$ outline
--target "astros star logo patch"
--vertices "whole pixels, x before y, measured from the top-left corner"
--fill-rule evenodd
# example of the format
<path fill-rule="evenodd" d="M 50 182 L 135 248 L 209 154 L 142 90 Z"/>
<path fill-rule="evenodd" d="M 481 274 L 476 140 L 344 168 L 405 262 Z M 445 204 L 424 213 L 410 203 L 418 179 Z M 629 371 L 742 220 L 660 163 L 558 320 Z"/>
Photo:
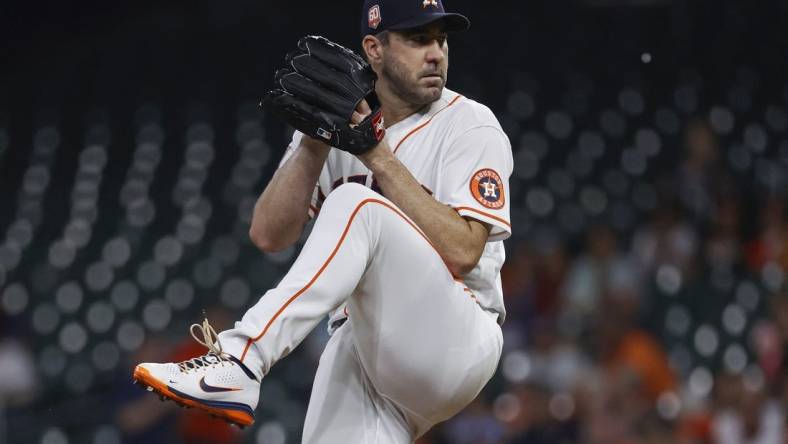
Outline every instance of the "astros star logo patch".
<path fill-rule="evenodd" d="M 483 169 L 476 172 L 472 177 L 470 183 L 470 192 L 479 203 L 487 208 L 494 209 L 499 209 L 503 207 L 505 202 L 504 190 L 502 185 L 503 183 L 498 173 L 491 169 Z"/>

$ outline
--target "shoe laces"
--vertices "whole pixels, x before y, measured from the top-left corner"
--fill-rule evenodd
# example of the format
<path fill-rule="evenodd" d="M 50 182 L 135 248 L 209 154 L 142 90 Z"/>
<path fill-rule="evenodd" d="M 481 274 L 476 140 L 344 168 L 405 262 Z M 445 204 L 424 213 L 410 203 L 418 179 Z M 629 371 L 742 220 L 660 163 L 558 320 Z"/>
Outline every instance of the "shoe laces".
<path fill-rule="evenodd" d="M 194 340 L 206 347 L 209 350 L 207 354 L 178 363 L 179 368 L 183 372 L 187 372 L 216 365 L 224 365 L 226 362 L 232 364 L 232 362 L 223 351 L 215 329 L 210 325 L 206 316 L 201 324 L 192 324 L 190 327 L 190 333 Z"/>

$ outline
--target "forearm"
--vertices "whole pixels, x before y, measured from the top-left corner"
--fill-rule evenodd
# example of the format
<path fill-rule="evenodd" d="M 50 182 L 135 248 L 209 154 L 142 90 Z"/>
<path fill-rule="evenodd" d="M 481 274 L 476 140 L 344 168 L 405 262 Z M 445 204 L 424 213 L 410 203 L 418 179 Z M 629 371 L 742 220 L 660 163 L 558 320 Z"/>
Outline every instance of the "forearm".
<path fill-rule="evenodd" d="M 255 204 L 250 231 L 250 237 L 257 247 L 268 252 L 281 250 L 293 244 L 299 237 L 308 218 L 308 211 L 315 186 L 330 149 L 329 147 L 308 137 L 304 137 L 299 148 L 295 152 L 275 174 Z"/>
<path fill-rule="evenodd" d="M 474 229 L 471 224 L 450 207 L 439 202 L 427 193 L 409 171 L 391 152 L 388 146 L 383 143 L 376 148 L 359 157 L 374 174 L 377 183 L 385 196 L 393 202 L 421 228 L 452 271 L 456 275 L 464 274 L 474 267 L 480 256 L 479 240 L 481 235 L 486 240 L 486 234 Z"/>

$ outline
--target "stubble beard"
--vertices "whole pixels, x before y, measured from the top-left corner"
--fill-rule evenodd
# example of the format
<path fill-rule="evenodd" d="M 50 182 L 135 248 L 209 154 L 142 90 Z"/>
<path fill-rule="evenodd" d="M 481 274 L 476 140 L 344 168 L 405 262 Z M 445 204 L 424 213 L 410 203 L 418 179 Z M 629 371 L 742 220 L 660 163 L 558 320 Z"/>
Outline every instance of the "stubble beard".
<path fill-rule="evenodd" d="M 394 58 L 385 57 L 382 69 L 382 75 L 386 77 L 394 93 L 403 100 L 414 105 L 422 106 L 430 104 L 438 100 L 441 96 L 445 82 L 436 90 L 435 88 L 423 88 L 418 85 L 418 79 L 414 79 L 410 74 L 406 66 Z"/>

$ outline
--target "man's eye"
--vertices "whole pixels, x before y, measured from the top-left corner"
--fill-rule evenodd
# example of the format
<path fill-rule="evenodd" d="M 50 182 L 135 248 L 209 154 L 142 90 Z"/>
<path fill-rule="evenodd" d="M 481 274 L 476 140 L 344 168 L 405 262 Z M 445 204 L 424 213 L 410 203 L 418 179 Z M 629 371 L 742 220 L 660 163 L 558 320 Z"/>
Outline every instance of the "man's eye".
<path fill-rule="evenodd" d="M 435 40 L 441 48 L 446 41 L 446 36 L 433 37 L 429 35 L 415 35 L 411 37 L 411 41 L 420 45 L 425 45 L 429 44 Z"/>

